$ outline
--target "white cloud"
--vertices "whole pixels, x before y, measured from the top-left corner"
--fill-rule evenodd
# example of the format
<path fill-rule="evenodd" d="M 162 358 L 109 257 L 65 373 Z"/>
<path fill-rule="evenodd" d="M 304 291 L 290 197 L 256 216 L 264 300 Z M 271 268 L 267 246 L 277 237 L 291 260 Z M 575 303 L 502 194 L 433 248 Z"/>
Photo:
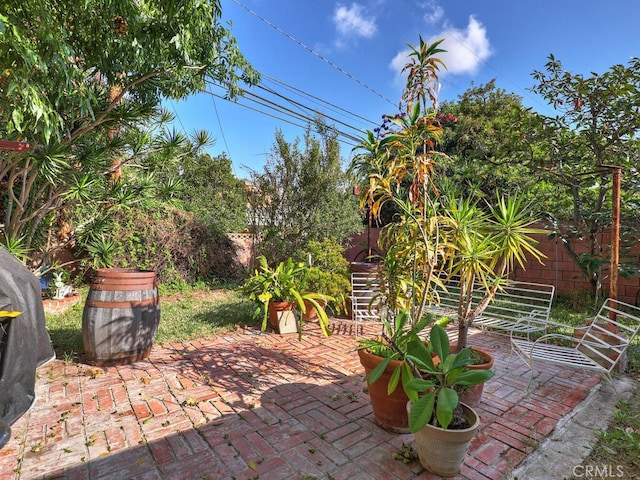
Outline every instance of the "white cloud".
<path fill-rule="evenodd" d="M 363 6 L 353 2 L 349 8 L 343 5 L 338 5 L 334 12 L 333 20 L 337 31 L 341 39 L 358 38 L 369 38 L 373 37 L 377 30 L 374 16 L 368 16 L 366 10 Z"/>
<path fill-rule="evenodd" d="M 441 68 L 440 75 L 453 74 L 472 74 L 476 73 L 481 63 L 491 56 L 492 50 L 486 29 L 478 20 L 471 16 L 467 27 L 463 30 L 457 29 L 451 26 L 446 27 L 441 33 L 432 36 L 424 40 L 429 44 L 444 38 L 439 47 L 447 51 L 437 55 L 446 64 L 446 70 Z M 407 63 L 410 50 L 406 49 L 397 54 L 390 63 L 390 68 L 400 77 L 401 70 Z"/>
<path fill-rule="evenodd" d="M 446 52 L 442 53 L 440 57 L 447 67 L 447 71 L 452 74 L 472 74 L 476 73 L 481 63 L 488 59 L 493 52 L 487 34 L 486 28 L 477 20 L 472 15 L 465 30 L 461 30 L 450 27 L 444 30 L 441 34 L 433 36 L 429 39 L 429 43 L 442 38 L 445 39 L 441 46 Z"/>
<path fill-rule="evenodd" d="M 410 52 L 408 48 L 397 53 L 395 57 L 391 61 L 389 66 L 392 71 L 396 72 L 396 76 L 399 78 L 402 70 L 409 60 L 408 56 Z"/>
<path fill-rule="evenodd" d="M 423 17 L 424 21 L 429 25 L 435 25 L 439 23 L 444 17 L 445 12 L 443 8 L 434 0 L 430 0 L 424 4 L 423 7 L 425 10 Z"/>

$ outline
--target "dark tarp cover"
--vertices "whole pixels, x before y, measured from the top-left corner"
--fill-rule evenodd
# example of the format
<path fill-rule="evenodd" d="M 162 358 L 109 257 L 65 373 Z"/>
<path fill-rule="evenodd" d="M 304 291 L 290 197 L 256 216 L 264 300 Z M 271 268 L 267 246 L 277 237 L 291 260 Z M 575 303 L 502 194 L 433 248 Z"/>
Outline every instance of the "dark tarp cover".
<path fill-rule="evenodd" d="M 35 386 L 36 368 L 55 357 L 50 338 L 45 326 L 45 318 L 41 295 L 41 287 L 38 278 L 34 275 L 5 249 L 0 246 L 0 310 L 19 311 L 23 313 L 9 321 L 2 322 L 5 331 L 0 333 L 0 417 L 11 425 L 30 408 L 35 399 Z"/>

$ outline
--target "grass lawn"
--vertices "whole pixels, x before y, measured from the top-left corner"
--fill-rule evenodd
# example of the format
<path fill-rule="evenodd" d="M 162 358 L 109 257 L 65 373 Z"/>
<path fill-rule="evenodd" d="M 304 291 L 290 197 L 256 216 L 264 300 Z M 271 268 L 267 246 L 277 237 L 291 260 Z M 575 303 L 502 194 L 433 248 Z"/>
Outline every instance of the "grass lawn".
<path fill-rule="evenodd" d="M 155 341 L 159 344 L 170 342 L 181 342 L 215 335 L 243 326 L 260 324 L 252 317 L 257 306 L 232 290 L 189 290 L 191 291 L 160 296 L 160 307 L 161 313 L 158 331 Z M 82 313 L 85 300 L 63 313 L 46 315 L 47 327 L 58 359 L 73 360 L 77 354 L 83 352 L 82 333 Z M 81 292 L 84 300 L 89 290 L 84 288 Z"/>

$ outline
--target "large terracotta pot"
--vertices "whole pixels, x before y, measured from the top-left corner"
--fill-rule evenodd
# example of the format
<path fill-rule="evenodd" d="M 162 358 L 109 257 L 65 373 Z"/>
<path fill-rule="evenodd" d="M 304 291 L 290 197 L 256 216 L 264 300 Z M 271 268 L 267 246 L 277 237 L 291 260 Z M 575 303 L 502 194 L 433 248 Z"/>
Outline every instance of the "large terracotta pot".
<path fill-rule="evenodd" d="M 471 427 L 459 430 L 449 429 L 445 430 L 428 424 L 422 429 L 414 434 L 416 449 L 421 465 L 430 472 L 443 477 L 455 476 L 460 471 L 470 443 L 479 428 L 480 422 L 478 414 L 469 406 L 461 404 L 466 417 Z"/>
<path fill-rule="evenodd" d="M 471 407 L 477 407 L 480 405 L 485 383 L 471 386 L 468 391 L 467 391 L 460 396 L 460 401 L 465 404 Z M 481 364 L 473 364 L 468 366 L 468 369 L 473 370 L 488 370 L 492 368 L 494 364 L 494 358 L 490 353 L 482 349 L 475 347 L 471 347 L 472 351 L 480 355 L 486 359 L 486 362 Z M 450 346 L 451 351 L 455 351 L 458 346 L 454 344 Z"/>
<path fill-rule="evenodd" d="M 409 433 L 409 429 L 407 407 L 408 397 L 400 384 L 390 396 L 387 392 L 388 383 L 391 376 L 396 367 L 400 364 L 400 360 L 392 360 L 383 374 L 377 381 L 372 384 L 368 382 L 368 389 L 371 401 L 375 422 L 381 427 L 389 431 L 396 433 Z M 378 365 L 383 361 L 382 357 L 373 354 L 365 350 L 358 350 L 358 355 L 367 375 Z"/>

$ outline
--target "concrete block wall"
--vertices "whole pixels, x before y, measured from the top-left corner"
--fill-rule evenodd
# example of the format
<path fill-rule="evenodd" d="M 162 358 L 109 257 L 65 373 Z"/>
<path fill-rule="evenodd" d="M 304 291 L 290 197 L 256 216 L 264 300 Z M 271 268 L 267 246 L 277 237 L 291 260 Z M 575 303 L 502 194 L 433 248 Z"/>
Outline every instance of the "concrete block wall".
<path fill-rule="evenodd" d="M 525 269 L 518 267 L 514 273 L 513 279 L 535 283 L 553 284 L 559 294 L 569 295 L 582 290 L 590 290 L 590 283 L 584 276 L 575 263 L 569 256 L 561 242 L 555 239 L 549 239 L 545 233 L 533 236 L 539 243 L 537 248 L 545 254 L 542 264 L 530 257 L 525 264 Z M 632 304 L 640 304 L 640 278 L 636 276 L 628 279 L 619 276 L 618 287 L 618 299 Z M 353 238 L 345 254 L 346 260 L 353 261 L 358 254 L 358 262 L 363 260 L 361 252 L 367 248 L 367 229 L 363 233 Z M 603 287 L 603 294 L 607 297 L 609 288 L 609 264 L 603 267 L 602 279 Z M 376 247 L 378 234 L 380 229 L 372 229 L 369 233 L 369 241 L 371 246 Z M 632 257 L 636 260 L 640 259 L 640 243 L 631 250 Z M 601 242 L 605 246 L 610 246 L 610 238 L 605 234 Z M 587 244 L 577 246 L 578 253 L 587 252 Z"/>

